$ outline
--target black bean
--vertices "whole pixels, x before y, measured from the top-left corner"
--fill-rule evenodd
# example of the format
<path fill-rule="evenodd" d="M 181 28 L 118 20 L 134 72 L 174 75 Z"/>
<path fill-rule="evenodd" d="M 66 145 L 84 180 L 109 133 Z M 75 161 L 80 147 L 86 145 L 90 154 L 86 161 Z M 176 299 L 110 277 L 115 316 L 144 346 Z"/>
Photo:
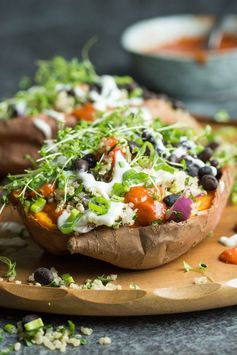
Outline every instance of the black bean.
<path fill-rule="evenodd" d="M 34 273 L 34 280 L 42 285 L 49 285 L 54 279 L 54 277 L 52 271 L 48 269 L 43 267 L 39 267 Z"/>
<path fill-rule="evenodd" d="M 117 85 L 119 86 L 119 88 L 127 90 L 129 92 L 131 92 L 139 87 L 138 83 L 137 83 L 134 81 L 131 82 L 126 84 L 121 85 Z"/>
<path fill-rule="evenodd" d="M 83 172 L 89 171 L 88 170 L 89 168 L 89 164 L 87 160 L 83 159 L 77 159 L 74 164 L 76 169 L 77 170 Z"/>
<path fill-rule="evenodd" d="M 217 170 L 217 173 L 216 178 L 219 180 L 222 176 L 222 171 L 219 167 Z"/>
<path fill-rule="evenodd" d="M 81 158 L 87 161 L 89 165 L 89 169 L 94 168 L 96 166 L 97 160 L 95 155 L 93 154 L 87 154 Z"/>
<path fill-rule="evenodd" d="M 180 161 L 178 157 L 174 154 L 171 154 L 167 159 L 168 161 L 174 163 L 178 163 Z"/>
<path fill-rule="evenodd" d="M 25 316 L 22 318 L 22 324 L 24 325 L 32 321 L 40 318 L 38 315 L 34 314 L 30 314 Z"/>
<path fill-rule="evenodd" d="M 217 186 L 218 186 L 218 182 L 216 178 L 212 175 L 205 175 L 201 178 L 201 182 L 200 180 L 202 187 L 203 185 L 204 190 L 208 191 L 212 191 L 216 190 Z"/>
<path fill-rule="evenodd" d="M 73 88 L 66 90 L 67 95 L 70 96 L 75 97 L 75 92 Z"/>
<path fill-rule="evenodd" d="M 211 166 L 218 167 L 219 163 L 216 159 L 214 159 L 210 161 Z"/>
<path fill-rule="evenodd" d="M 139 144 L 133 141 L 128 141 L 128 144 L 130 152 L 133 153 L 133 152 L 135 148 L 139 148 L 140 150 L 141 146 Z"/>
<path fill-rule="evenodd" d="M 202 176 L 207 175 L 213 175 L 213 172 L 210 166 L 206 166 L 199 168 L 198 173 L 199 178 L 202 178 Z"/>
<path fill-rule="evenodd" d="M 143 141 L 148 141 L 153 144 L 157 143 L 156 142 L 156 141 L 152 134 L 145 130 L 142 132 L 141 138 L 142 136 Z"/>
<path fill-rule="evenodd" d="M 184 110 L 185 108 L 185 106 L 183 102 L 179 100 L 174 100 L 173 99 L 172 104 L 173 109 L 180 109 Z"/>
<path fill-rule="evenodd" d="M 165 155 L 164 151 L 157 147 L 155 147 L 155 149 L 158 155 L 160 156 L 164 156 Z"/>
<path fill-rule="evenodd" d="M 146 88 L 143 88 L 143 95 L 142 95 L 145 100 L 147 100 L 157 98 L 157 94 L 151 91 Z"/>
<path fill-rule="evenodd" d="M 93 91 L 91 90 L 98 92 L 96 93 L 101 93 L 102 87 L 100 83 L 94 83 L 90 85 L 90 91 Z"/>
<path fill-rule="evenodd" d="M 198 167 L 197 167 L 193 165 L 188 165 L 187 167 L 187 171 L 188 175 L 192 176 L 193 177 L 197 177 L 198 175 Z"/>
<path fill-rule="evenodd" d="M 171 207 L 177 200 L 180 196 L 179 194 L 173 194 L 166 196 L 163 200 L 163 202 L 168 206 L 166 207 Z"/>
<path fill-rule="evenodd" d="M 211 149 L 212 148 L 206 147 L 202 152 L 198 154 L 198 158 L 204 162 L 206 162 L 211 158 L 213 154 L 213 150 Z"/>
<path fill-rule="evenodd" d="M 219 145 L 220 144 L 214 141 L 213 141 L 209 143 L 208 143 L 206 147 L 208 147 L 212 149 L 212 150 L 216 150 L 218 147 Z"/>

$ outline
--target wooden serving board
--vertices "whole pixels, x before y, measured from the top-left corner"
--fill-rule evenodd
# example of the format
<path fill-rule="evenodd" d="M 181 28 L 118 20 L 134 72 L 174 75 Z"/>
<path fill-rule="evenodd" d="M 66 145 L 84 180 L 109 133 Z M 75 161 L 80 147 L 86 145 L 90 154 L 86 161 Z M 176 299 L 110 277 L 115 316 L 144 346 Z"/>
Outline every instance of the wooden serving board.
<path fill-rule="evenodd" d="M 53 256 L 45 253 L 29 238 L 27 239 L 28 245 L 24 247 L 16 249 L 1 250 L 1 254 L 8 256 L 17 263 L 17 279 L 22 281 L 21 285 L 11 282 L 4 281 L 0 282 L 0 306 L 37 312 L 60 313 L 60 314 L 114 316 L 160 314 L 193 311 L 227 306 L 237 304 L 237 265 L 224 264 L 218 260 L 218 255 L 226 248 L 218 243 L 218 238 L 222 235 L 233 235 L 233 228 L 237 221 L 237 207 L 230 206 L 226 208 L 220 224 L 212 237 L 208 237 L 205 241 L 175 261 L 162 267 L 146 271 L 130 271 L 119 269 L 108 264 L 78 255 L 70 256 Z M 39 266 L 49 267 L 54 266 L 60 274 L 69 272 L 80 285 L 88 278 L 94 278 L 100 274 L 118 274 L 117 283 L 122 286 L 122 290 L 108 291 L 81 290 L 31 286 L 27 284 L 28 276 Z M 214 281 L 201 285 L 194 284 L 194 278 L 202 275 L 193 272 L 185 273 L 183 269 L 183 259 L 195 267 L 201 262 L 208 264 L 208 269 Z M 4 214 L 4 221 L 17 220 L 16 212 L 11 209 L 7 209 Z M 137 290 L 128 288 L 131 283 L 137 283 L 141 288 Z M 0 273 L 4 272 L 4 266 L 0 265 Z"/>

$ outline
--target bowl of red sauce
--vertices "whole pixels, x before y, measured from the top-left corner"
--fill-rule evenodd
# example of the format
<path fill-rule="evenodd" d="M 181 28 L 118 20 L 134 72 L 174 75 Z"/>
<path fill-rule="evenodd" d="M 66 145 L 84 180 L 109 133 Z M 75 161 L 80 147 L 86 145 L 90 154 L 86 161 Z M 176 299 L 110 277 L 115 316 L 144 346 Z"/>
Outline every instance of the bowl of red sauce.
<path fill-rule="evenodd" d="M 226 102 L 237 102 L 237 15 L 227 15 L 222 27 L 223 32 L 223 36 L 219 46 L 214 50 L 206 50 L 206 43 L 207 33 L 213 24 L 214 18 L 210 16 L 178 15 L 165 17 L 159 17 L 138 22 L 132 25 L 124 31 L 121 41 L 123 47 L 130 55 L 132 69 L 137 79 L 141 81 L 147 86 L 153 89 L 166 93 L 171 96 L 186 102 L 201 102 L 215 105 L 224 107 Z"/>

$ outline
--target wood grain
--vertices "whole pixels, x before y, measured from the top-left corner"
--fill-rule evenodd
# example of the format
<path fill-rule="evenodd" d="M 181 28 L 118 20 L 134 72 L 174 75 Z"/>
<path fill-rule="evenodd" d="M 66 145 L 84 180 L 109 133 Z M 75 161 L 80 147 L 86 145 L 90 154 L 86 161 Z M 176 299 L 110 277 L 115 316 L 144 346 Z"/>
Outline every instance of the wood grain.
<path fill-rule="evenodd" d="M 233 235 L 233 228 L 236 223 L 237 207 L 228 206 L 214 235 L 207 239 L 180 258 L 166 265 L 152 270 L 140 271 L 128 271 L 117 268 L 103 262 L 77 255 L 71 256 L 53 256 L 45 253 L 29 238 L 27 247 L 7 250 L 4 254 L 10 257 L 17 262 L 17 279 L 22 281 L 22 285 L 17 285 L 6 281 L 0 282 L 0 306 L 26 310 L 35 312 L 39 311 L 53 313 L 83 315 L 101 315 L 111 316 L 159 314 L 193 311 L 227 306 L 237 304 L 237 266 L 224 264 L 218 260 L 218 256 L 225 248 L 217 242 L 220 235 Z M 63 289 L 44 287 L 36 287 L 27 284 L 28 276 L 39 266 L 54 267 L 61 273 L 69 272 L 79 284 L 89 278 L 93 278 L 100 274 L 106 274 L 113 273 L 118 274 L 118 283 L 122 286 L 122 290 L 110 291 L 102 291 Z M 201 262 L 205 262 L 214 281 L 203 285 L 194 285 L 193 280 L 200 275 L 194 272 L 184 273 L 182 266 L 183 259 L 195 267 Z M 12 209 L 6 209 L 3 220 L 16 220 L 17 216 Z M 138 283 L 141 289 L 133 290 L 128 287 L 132 283 Z M 0 272 L 4 272 L 4 267 L 1 265 Z"/>

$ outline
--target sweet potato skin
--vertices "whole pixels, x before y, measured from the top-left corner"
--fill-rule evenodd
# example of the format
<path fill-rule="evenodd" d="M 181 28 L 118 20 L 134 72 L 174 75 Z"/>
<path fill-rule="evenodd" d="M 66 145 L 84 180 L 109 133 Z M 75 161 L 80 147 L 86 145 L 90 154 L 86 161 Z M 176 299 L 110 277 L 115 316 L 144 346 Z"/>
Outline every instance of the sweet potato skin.
<path fill-rule="evenodd" d="M 73 236 L 69 238 L 68 247 L 71 253 L 79 253 L 99 259 L 103 260 L 120 267 L 130 269 L 148 269 L 163 265 L 177 258 L 199 243 L 213 231 L 217 225 L 227 201 L 233 181 L 233 174 L 232 169 L 226 168 L 221 179 L 225 187 L 223 192 L 220 183 L 217 189 L 211 208 L 207 210 L 200 212 L 198 216 L 193 217 L 186 221 L 179 223 L 171 222 L 161 225 L 136 228 L 123 228 L 116 230 L 105 228 L 94 230 L 87 234 L 77 237 Z"/>
<path fill-rule="evenodd" d="M 0 159 L 1 163 L 0 168 L 0 177 L 7 175 L 9 173 L 13 174 L 22 172 L 25 169 L 31 167 L 31 162 L 24 157 L 29 154 L 32 158 L 36 159 L 40 156 L 38 152 L 44 142 L 45 138 L 43 134 L 33 123 L 36 117 L 19 117 L 7 120 L 0 120 Z M 57 133 L 57 122 L 53 119 L 45 115 L 41 114 L 36 116 L 48 123 L 52 130 L 52 138 L 55 138 Z M 65 120 L 66 126 L 73 127 L 77 122 L 76 118 L 68 115 Z"/>
<path fill-rule="evenodd" d="M 199 243 L 208 236 L 208 233 L 213 231 L 218 223 L 228 198 L 233 181 L 233 172 L 231 168 L 226 168 L 221 179 L 225 187 L 223 192 L 221 187 L 222 183 L 218 186 L 211 208 L 200 212 L 198 216 L 193 217 L 186 221 L 179 223 L 171 222 L 161 225 L 136 228 L 123 227 L 117 230 L 105 227 L 98 228 L 86 234 L 78 236 L 69 235 L 69 236 L 62 235 L 58 230 L 51 231 L 44 228 L 30 215 L 26 216 L 23 209 L 18 205 L 19 210 L 30 233 L 35 240 L 41 247 L 50 252 L 56 254 L 68 253 L 68 251 L 72 254 L 77 253 L 81 254 L 105 261 L 122 268 L 142 270 L 143 269 L 149 269 L 163 265 L 177 258 Z"/>

